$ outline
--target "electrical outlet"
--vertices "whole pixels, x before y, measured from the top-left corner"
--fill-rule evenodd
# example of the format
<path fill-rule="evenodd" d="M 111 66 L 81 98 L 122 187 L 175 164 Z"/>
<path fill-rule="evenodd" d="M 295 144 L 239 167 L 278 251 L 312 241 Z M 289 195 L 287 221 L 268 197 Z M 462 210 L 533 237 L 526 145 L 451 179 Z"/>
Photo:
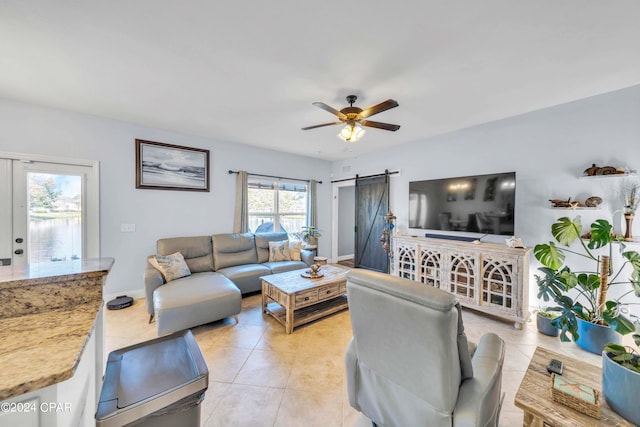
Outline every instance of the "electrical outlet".
<path fill-rule="evenodd" d="M 126 233 L 131 232 L 135 232 L 136 230 L 135 224 L 121 224 L 121 232 Z"/>

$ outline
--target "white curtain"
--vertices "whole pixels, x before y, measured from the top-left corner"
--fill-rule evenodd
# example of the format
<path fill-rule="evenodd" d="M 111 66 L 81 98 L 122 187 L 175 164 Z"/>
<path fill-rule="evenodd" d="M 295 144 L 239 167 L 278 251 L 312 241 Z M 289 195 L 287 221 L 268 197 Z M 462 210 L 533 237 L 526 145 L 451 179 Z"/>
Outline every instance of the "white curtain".
<path fill-rule="evenodd" d="M 248 231 L 248 173 L 245 171 L 240 171 L 237 173 L 236 186 L 236 197 L 234 221 L 234 233 L 244 233 Z"/>
<path fill-rule="evenodd" d="M 308 225 L 318 227 L 317 220 L 317 181 L 312 179 L 309 182 L 309 187 L 308 210 Z"/>

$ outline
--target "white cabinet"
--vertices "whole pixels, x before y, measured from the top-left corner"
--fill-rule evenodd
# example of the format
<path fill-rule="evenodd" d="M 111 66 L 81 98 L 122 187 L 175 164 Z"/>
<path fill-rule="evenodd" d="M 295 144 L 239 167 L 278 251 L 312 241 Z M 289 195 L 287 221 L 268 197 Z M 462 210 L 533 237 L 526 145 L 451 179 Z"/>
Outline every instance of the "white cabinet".
<path fill-rule="evenodd" d="M 393 241 L 394 251 L 392 274 L 442 289 L 456 296 L 462 305 L 473 309 L 515 322 L 515 327 L 520 330 L 529 317 L 528 306 L 528 294 L 529 248 L 511 248 L 504 245 L 489 243 L 474 243 L 440 239 L 403 236 L 395 236 Z"/>

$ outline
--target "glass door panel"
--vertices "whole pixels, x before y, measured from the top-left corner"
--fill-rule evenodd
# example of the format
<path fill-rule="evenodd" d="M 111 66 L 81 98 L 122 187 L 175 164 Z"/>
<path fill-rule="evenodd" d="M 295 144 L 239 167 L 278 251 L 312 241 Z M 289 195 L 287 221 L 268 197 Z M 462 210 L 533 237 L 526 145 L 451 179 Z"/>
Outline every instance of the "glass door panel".
<path fill-rule="evenodd" d="M 33 263 L 49 261 L 61 261 L 81 258 L 83 254 L 82 193 L 82 176 L 27 172 L 28 208 L 28 262 Z"/>
<path fill-rule="evenodd" d="M 99 256 L 98 229 L 98 200 L 96 175 L 92 167 L 75 165 L 13 160 L 12 169 L 12 251 L 13 265 L 21 265 L 32 263 L 69 260 Z"/>

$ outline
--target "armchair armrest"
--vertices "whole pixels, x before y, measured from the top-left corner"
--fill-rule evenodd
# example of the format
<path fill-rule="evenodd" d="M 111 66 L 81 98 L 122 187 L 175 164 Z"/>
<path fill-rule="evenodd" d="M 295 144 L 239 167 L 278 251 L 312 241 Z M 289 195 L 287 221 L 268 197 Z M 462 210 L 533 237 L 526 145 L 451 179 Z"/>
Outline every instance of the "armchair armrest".
<path fill-rule="evenodd" d="M 489 426 L 497 426 L 501 404 L 501 388 L 505 346 L 503 340 L 497 335 L 493 333 L 483 335 L 472 357 L 473 377 L 462 382 L 459 390 L 458 399 L 454 411 L 453 426 L 458 427 Z"/>
<path fill-rule="evenodd" d="M 314 262 L 314 258 L 316 254 L 315 250 L 311 250 L 303 249 L 301 251 L 301 260 L 307 264 L 309 266 L 311 266 Z"/>
<path fill-rule="evenodd" d="M 154 290 L 165 283 L 163 277 L 159 271 L 149 263 L 147 258 L 146 264 L 146 268 L 144 273 L 145 295 L 146 299 L 146 303 L 148 314 L 153 315 L 154 311 L 153 294 Z"/>
<path fill-rule="evenodd" d="M 356 409 L 360 411 L 359 406 L 357 403 L 356 392 L 356 383 L 355 379 L 357 375 L 357 355 L 356 351 L 354 338 L 352 337 L 349 343 L 345 353 L 346 373 L 346 378 L 349 378 L 353 380 L 347 381 L 347 386 L 348 398 L 351 406 Z"/>

